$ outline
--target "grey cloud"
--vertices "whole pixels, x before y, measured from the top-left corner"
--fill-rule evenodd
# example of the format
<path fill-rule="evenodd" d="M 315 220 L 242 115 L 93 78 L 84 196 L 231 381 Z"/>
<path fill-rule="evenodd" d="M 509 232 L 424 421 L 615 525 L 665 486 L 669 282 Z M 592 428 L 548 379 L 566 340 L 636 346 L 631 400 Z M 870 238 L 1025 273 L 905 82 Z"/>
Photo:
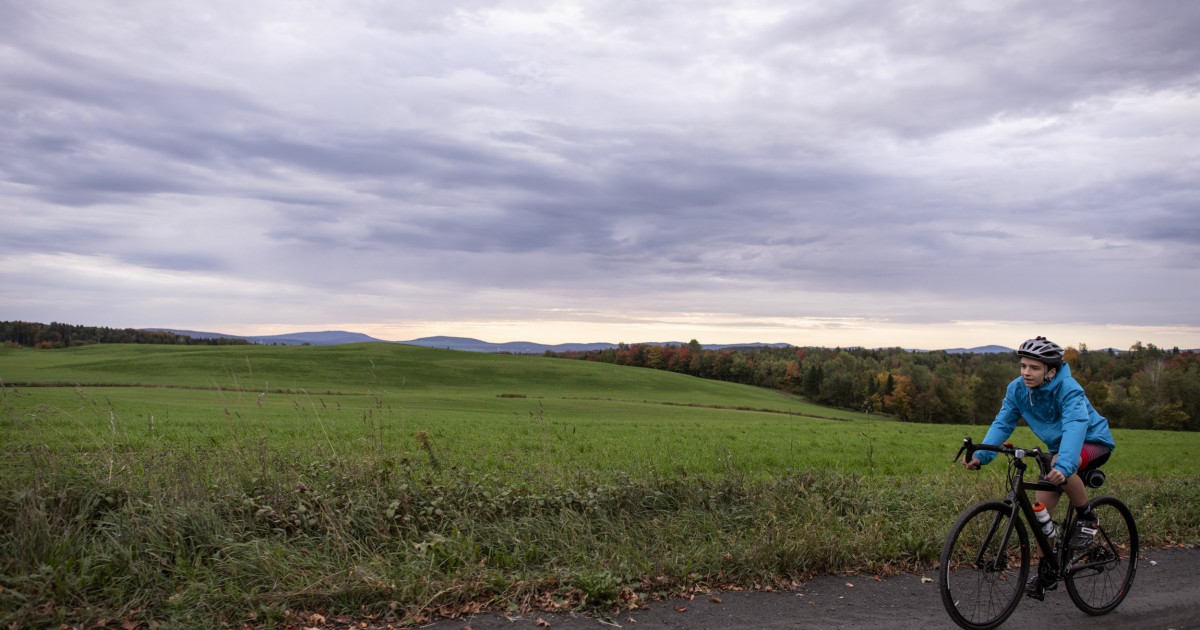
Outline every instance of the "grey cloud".
<path fill-rule="evenodd" d="M 1188 208 L 1173 209 L 1142 216 L 1130 232 L 1129 237 L 1180 244 L 1186 247 L 1184 251 L 1193 265 L 1200 263 L 1200 201 Z"/>
<path fill-rule="evenodd" d="M 1001 230 L 975 230 L 971 231 L 961 231 L 951 233 L 956 236 L 970 239 L 975 238 L 989 239 L 1008 240 L 1015 238 L 1013 234 L 1009 232 Z"/>
<path fill-rule="evenodd" d="M 859 100 L 838 101 L 838 110 L 827 115 L 885 128 L 902 135 L 927 135 L 978 123 L 998 114 L 1031 115 L 1064 113 L 1077 101 L 1134 90 L 1195 89 L 1200 83 L 1200 49 L 1194 43 L 1194 25 L 1200 22 L 1200 5 L 1185 1 L 1166 0 L 1147 4 L 1069 2 L 1063 3 L 1026 2 L 972 6 L 937 3 L 880 4 L 872 2 L 839 3 L 814 10 L 797 10 L 776 25 L 764 40 L 773 47 L 766 55 L 781 76 L 830 75 Z M 856 45 L 875 52 L 868 57 L 832 62 L 820 52 Z M 894 76 L 872 76 L 862 65 L 884 60 L 894 65 Z"/>
<path fill-rule="evenodd" d="M 1099 240 L 1126 241 L 1174 241 L 1200 250 L 1200 186 L 1181 173 L 1157 172 L 1152 174 L 1140 174 L 1104 181 L 1094 186 L 1048 200 L 1043 216 L 1060 227 L 1065 233 L 1086 234 Z"/>
<path fill-rule="evenodd" d="M 2 90 L 15 94 L 10 100 L 14 105 L 7 115 L 0 114 L 8 126 L 10 139 L 0 149 L 8 179 L 35 187 L 35 194 L 53 203 L 85 205 L 161 192 L 193 193 L 220 185 L 189 168 L 194 165 L 216 168 L 217 151 L 193 134 L 178 132 L 206 116 L 228 116 L 254 110 L 243 101 L 215 91 L 181 86 L 163 86 L 111 74 L 103 79 L 81 72 L 73 78 L 18 79 Z M 89 84 L 76 83 L 77 77 Z"/>
<path fill-rule="evenodd" d="M 64 217 L 62 221 L 55 221 L 53 226 L 33 225 L 23 217 L 16 213 L 4 215 L 6 229 L 0 231 L 0 245 L 4 251 L 11 252 L 26 251 L 51 253 L 64 252 L 94 252 L 100 245 L 116 239 L 119 228 L 115 226 L 109 229 L 86 226 L 71 225 L 69 219 Z"/>
<path fill-rule="evenodd" d="M 208 254 L 200 254 L 181 252 L 163 252 L 145 252 L 134 254 L 127 254 L 120 256 L 124 261 L 131 264 L 157 269 L 176 271 L 201 271 L 206 272 L 227 270 L 229 266 L 227 262 L 216 256 Z"/>
<path fill-rule="evenodd" d="M 793 221 L 797 214 L 813 212 L 803 207 L 809 199 L 863 192 L 876 185 L 868 175 L 807 166 L 754 169 L 739 165 L 739 156 L 704 147 L 683 145 L 673 138 L 631 139 L 630 145 L 647 144 L 665 149 L 667 154 L 687 157 L 651 158 L 629 155 L 627 160 L 593 170 L 579 164 L 551 168 L 514 160 L 498 152 L 452 149 L 449 139 L 414 143 L 407 149 L 385 137 L 363 154 L 313 144 L 306 148 L 321 157 L 317 159 L 280 149 L 247 151 L 319 170 L 328 163 L 344 160 L 338 167 L 362 175 L 362 171 L 345 165 L 388 150 L 398 155 L 412 154 L 400 162 L 418 164 L 413 170 L 377 163 L 373 166 L 396 179 L 425 183 L 433 189 L 414 194 L 410 187 L 371 183 L 370 190 L 400 205 L 365 216 L 370 227 L 364 244 L 382 247 L 401 245 L 431 250 L 506 251 L 565 248 L 592 253 L 637 248 L 657 253 L 679 242 L 693 241 L 706 224 L 716 231 L 727 229 L 730 218 L 738 213 L 753 213 L 766 223 Z M 404 202 L 436 207 L 444 190 L 460 193 L 464 190 L 490 190 L 485 201 L 491 212 L 479 213 L 448 207 L 434 215 L 419 213 L 409 218 Z M 614 230 L 630 217 L 655 227 L 624 245 L 614 240 Z"/>

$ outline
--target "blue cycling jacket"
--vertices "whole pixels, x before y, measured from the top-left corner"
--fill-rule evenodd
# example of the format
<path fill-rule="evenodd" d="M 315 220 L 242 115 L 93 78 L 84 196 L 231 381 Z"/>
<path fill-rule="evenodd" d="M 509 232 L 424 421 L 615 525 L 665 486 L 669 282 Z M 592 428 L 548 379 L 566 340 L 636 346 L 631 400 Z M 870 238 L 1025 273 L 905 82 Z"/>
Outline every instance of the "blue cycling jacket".
<path fill-rule="evenodd" d="M 1052 380 L 1036 388 L 1029 389 L 1020 377 L 1009 383 L 1001 408 L 982 442 L 991 445 L 1001 445 L 1009 438 L 1016 427 L 1019 418 L 1024 418 L 1030 428 L 1058 458 L 1054 467 L 1068 478 L 1078 470 L 1080 453 L 1085 442 L 1102 444 L 1115 450 L 1115 444 L 1106 419 L 1097 413 L 1086 396 L 1082 387 L 1071 375 L 1069 367 L 1065 362 Z M 983 464 L 988 464 L 997 453 L 988 451 L 978 451 L 975 456 Z"/>

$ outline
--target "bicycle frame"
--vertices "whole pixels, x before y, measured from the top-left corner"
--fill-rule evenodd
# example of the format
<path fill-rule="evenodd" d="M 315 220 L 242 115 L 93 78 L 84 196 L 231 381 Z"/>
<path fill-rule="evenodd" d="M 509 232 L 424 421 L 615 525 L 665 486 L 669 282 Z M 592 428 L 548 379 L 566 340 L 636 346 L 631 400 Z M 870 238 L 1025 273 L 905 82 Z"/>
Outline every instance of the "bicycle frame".
<path fill-rule="evenodd" d="M 1069 535 L 1075 519 L 1075 511 L 1068 508 L 1056 542 L 1046 535 L 1036 517 L 1028 495 L 1028 491 L 1048 491 L 1062 494 L 1063 488 L 1047 481 L 1026 482 L 1024 478 L 1028 465 L 1025 461 L 1026 457 L 1033 456 L 1038 463 L 1042 478 L 1050 469 L 1051 455 L 1038 449 L 1028 450 L 1016 449 L 1011 453 L 1014 472 L 1010 480 L 1008 494 L 1003 502 L 1012 508 L 1003 534 L 1001 549 L 1006 548 L 1019 513 L 1025 520 L 1041 553 L 1038 572 L 1042 578 L 1057 581 L 1081 571 L 1092 569 L 1102 563 L 1090 563 L 1082 564 L 1071 562 L 1069 546 L 1063 544 L 1062 536 Z M 976 450 L 994 450 L 978 445 L 968 445 L 968 457 Z M 979 566 L 983 566 L 984 559 L 980 557 L 976 559 Z M 986 539 L 991 540 L 997 532 L 991 531 Z M 996 557 L 997 569 L 1003 559 Z"/>
<path fill-rule="evenodd" d="M 1057 580 L 1061 577 L 1061 568 L 1063 564 L 1057 556 L 1056 546 L 1044 532 L 1034 513 L 1033 505 L 1027 493 L 1031 491 L 1048 491 L 1063 493 L 1063 488 L 1046 481 L 1027 482 L 1023 479 L 1028 466 L 1024 460 L 1028 453 L 1019 449 L 1014 455 L 1012 465 L 1015 471 L 1005 503 L 1013 506 L 1014 513 L 1010 515 L 1010 530 L 1013 525 L 1017 509 L 1022 514 L 1032 533 L 1041 555 L 1038 572 L 1040 576 Z M 1067 515 L 1059 535 L 1069 531 L 1072 519 L 1072 511 L 1067 509 Z M 1032 454 L 1043 468 L 1048 468 L 1048 459 L 1043 459 L 1040 451 L 1035 450 Z"/>

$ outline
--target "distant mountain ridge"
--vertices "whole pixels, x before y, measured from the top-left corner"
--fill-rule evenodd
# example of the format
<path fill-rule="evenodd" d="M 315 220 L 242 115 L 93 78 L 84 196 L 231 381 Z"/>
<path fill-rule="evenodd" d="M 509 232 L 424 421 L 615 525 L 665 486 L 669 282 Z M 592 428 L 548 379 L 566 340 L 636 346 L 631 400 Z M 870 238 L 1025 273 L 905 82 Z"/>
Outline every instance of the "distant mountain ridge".
<path fill-rule="evenodd" d="M 984 354 L 1010 353 L 1015 351 L 1005 346 L 995 345 L 988 345 L 971 348 L 960 348 L 943 350 L 950 354 L 961 354 L 965 353 Z"/>
<path fill-rule="evenodd" d="M 161 328 L 151 328 L 146 330 L 169 332 L 199 339 L 224 338 L 244 339 L 252 343 L 267 345 L 337 345 L 353 343 L 378 342 L 388 342 L 361 333 L 338 331 L 301 332 L 276 335 L 243 336 L 222 333 Z"/>
<path fill-rule="evenodd" d="M 480 352 L 526 354 L 540 354 L 546 351 L 560 352 L 601 350 L 618 347 L 614 344 L 601 342 L 591 343 L 569 343 L 552 345 L 522 341 L 495 343 L 472 338 L 445 336 L 433 336 L 404 341 L 394 342 L 399 344 Z"/>
<path fill-rule="evenodd" d="M 471 351 L 522 354 L 540 354 L 547 351 L 556 352 L 564 352 L 593 351 L 618 348 L 619 344 L 607 342 L 579 343 L 568 343 L 551 345 L 525 341 L 494 343 L 471 338 L 436 336 L 396 342 L 401 344 Z M 740 347 L 788 347 L 792 344 L 780 343 L 752 343 L 748 344 L 702 344 L 703 348 L 711 350 Z M 670 341 L 668 342 L 638 342 L 644 345 L 675 346 L 688 345 L 684 342 Z"/>
<path fill-rule="evenodd" d="M 550 344 L 522 341 L 495 343 L 473 338 L 449 336 L 432 336 L 403 341 L 392 341 L 375 338 L 361 333 L 342 331 L 301 332 L 273 335 L 244 336 L 221 333 L 162 328 L 151 328 L 146 330 L 170 332 L 199 339 L 220 338 L 235 338 L 266 345 L 310 345 L 315 346 L 370 342 L 393 343 L 426 347 L 488 353 L 541 354 L 547 352 L 582 352 L 615 349 L 619 344 L 607 342 Z M 705 350 L 766 347 L 776 348 L 795 347 L 788 343 L 744 343 L 740 344 L 701 344 Z M 959 348 L 943 350 L 952 354 L 973 353 L 977 354 L 998 353 L 1012 353 L 1012 349 L 997 344 L 971 348 Z M 666 342 L 638 342 L 647 345 L 686 345 L 686 342 L 670 341 Z"/>

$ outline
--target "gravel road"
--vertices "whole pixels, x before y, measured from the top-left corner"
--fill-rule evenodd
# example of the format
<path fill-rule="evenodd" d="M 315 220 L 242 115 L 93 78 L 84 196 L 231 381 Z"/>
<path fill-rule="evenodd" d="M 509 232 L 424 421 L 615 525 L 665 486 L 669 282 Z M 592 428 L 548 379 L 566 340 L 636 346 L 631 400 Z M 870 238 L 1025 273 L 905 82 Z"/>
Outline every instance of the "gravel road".
<path fill-rule="evenodd" d="M 656 601 L 648 610 L 628 611 L 607 619 L 569 615 L 531 614 L 513 618 L 492 614 L 479 615 L 468 619 L 444 620 L 424 627 L 431 630 L 537 630 L 576 630 L 685 628 L 691 630 L 774 629 L 790 628 L 817 629 L 887 628 L 891 630 L 932 630 L 955 627 L 942 607 L 934 570 L 921 575 L 911 574 L 876 581 L 872 576 L 826 576 L 809 581 L 796 591 L 771 593 L 743 592 L 715 592 L 689 600 Z M 1042 602 L 1025 598 L 1003 627 L 1045 627 L 1051 619 L 1055 630 L 1098 630 L 1102 629 L 1171 630 L 1200 629 L 1200 549 L 1169 549 L 1144 552 L 1130 594 L 1116 611 L 1104 617 L 1091 617 L 1076 609 L 1062 585 Z"/>

